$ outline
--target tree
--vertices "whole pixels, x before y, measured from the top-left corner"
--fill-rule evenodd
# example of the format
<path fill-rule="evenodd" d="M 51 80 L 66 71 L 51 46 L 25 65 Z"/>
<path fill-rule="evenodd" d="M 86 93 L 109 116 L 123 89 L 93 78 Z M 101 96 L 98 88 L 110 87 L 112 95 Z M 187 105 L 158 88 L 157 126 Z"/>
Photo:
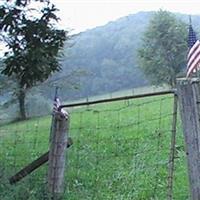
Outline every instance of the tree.
<path fill-rule="evenodd" d="M 32 5 L 30 0 L 16 0 L 12 1 L 6 0 L 4 2 L 0 7 L 0 21 L 1 39 L 6 45 L 8 50 L 4 53 L 3 61 L 5 66 L 1 73 L 9 77 L 14 77 L 17 81 L 18 90 L 15 93 L 18 99 L 20 112 L 20 119 L 26 119 L 25 100 L 27 91 L 35 85 L 44 81 L 55 72 L 61 70 L 58 58 L 61 49 L 64 45 L 65 40 L 68 39 L 66 31 L 56 28 L 57 22 L 59 20 L 55 13 L 57 11 L 56 7 L 47 0 L 32 0 L 42 5 L 42 9 L 36 9 L 30 5 Z"/>
<path fill-rule="evenodd" d="M 187 28 L 186 24 L 179 20 L 172 14 L 169 12 L 160 10 L 154 14 L 144 34 L 142 46 L 138 51 L 138 57 L 139 65 L 143 71 L 152 84 L 157 84 L 155 85 L 163 84 L 167 84 L 174 87 L 176 82 L 176 77 L 186 65 L 187 38 Z"/>

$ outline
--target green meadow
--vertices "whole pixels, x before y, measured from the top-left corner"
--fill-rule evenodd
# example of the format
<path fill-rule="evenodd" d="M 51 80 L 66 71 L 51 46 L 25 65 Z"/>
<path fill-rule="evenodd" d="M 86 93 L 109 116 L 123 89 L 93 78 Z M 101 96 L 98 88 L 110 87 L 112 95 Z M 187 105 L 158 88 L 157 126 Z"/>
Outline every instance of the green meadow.
<path fill-rule="evenodd" d="M 67 151 L 67 161 L 65 173 L 64 199 L 71 200 L 163 200 L 167 199 L 168 184 L 168 167 L 170 147 L 173 112 L 173 96 L 167 95 L 165 96 L 151 97 L 133 100 L 101 104 L 70 109 L 70 134 L 74 143 Z M 0 127 L 0 200 L 38 200 L 49 199 L 46 186 L 47 180 L 47 163 L 14 185 L 9 185 L 8 178 L 14 174 L 26 165 L 37 158 L 48 150 L 49 135 L 51 123 L 51 116 L 31 119 L 26 121 L 7 124 Z M 187 173 L 183 138 L 182 133 L 180 119 L 178 119 L 177 128 L 177 139 L 175 155 L 175 165 L 173 183 L 173 199 L 178 200 L 184 200 L 189 199 Z"/>

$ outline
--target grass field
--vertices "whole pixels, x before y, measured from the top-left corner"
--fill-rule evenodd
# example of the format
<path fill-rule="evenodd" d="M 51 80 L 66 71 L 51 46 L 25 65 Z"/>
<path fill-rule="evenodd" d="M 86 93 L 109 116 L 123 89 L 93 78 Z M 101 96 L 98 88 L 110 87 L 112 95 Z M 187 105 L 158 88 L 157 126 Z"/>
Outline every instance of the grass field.
<path fill-rule="evenodd" d="M 73 200 L 163 200 L 167 199 L 167 190 L 168 164 L 170 147 L 172 115 L 173 111 L 173 96 L 161 96 L 159 97 L 151 97 L 134 100 L 116 102 L 87 107 L 75 108 L 70 110 L 71 116 L 70 135 L 73 139 L 74 143 L 72 147 L 68 150 L 67 157 L 68 162 L 65 175 L 65 188 L 64 199 Z M 10 186 L 8 182 L 8 178 L 37 157 L 48 150 L 48 145 L 51 117 L 49 116 L 6 125 L 0 127 L 0 200 L 17 199 L 22 200 L 36 200 L 48 199 L 48 193 L 46 189 L 46 183 L 47 165 L 45 165 L 31 174 L 15 185 Z M 175 200 L 184 200 L 188 199 L 188 182 L 187 178 L 185 156 L 182 133 L 179 122 L 177 126 L 177 137 L 173 192 Z"/>

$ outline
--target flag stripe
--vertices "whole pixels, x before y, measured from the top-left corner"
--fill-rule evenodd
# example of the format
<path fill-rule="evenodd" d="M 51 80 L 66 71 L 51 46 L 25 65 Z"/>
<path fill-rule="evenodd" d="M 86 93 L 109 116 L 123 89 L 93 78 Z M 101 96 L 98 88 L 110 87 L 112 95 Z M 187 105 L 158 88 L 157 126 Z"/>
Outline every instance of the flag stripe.
<path fill-rule="evenodd" d="M 55 114 L 55 113 L 60 111 L 66 118 L 67 116 L 68 118 L 68 112 L 67 112 L 62 108 L 63 109 L 59 110 L 59 108 L 61 105 L 60 101 L 58 97 L 55 97 L 53 104 L 53 114 Z"/>
<path fill-rule="evenodd" d="M 191 56 L 192 58 L 193 52 L 194 52 L 199 48 L 199 44 L 200 44 L 199 40 L 197 40 L 194 45 L 189 51 L 187 59 L 190 60 Z"/>
<path fill-rule="evenodd" d="M 200 53 L 197 59 L 195 59 L 195 60 L 192 64 L 188 70 L 187 74 L 187 78 L 191 73 L 196 71 L 196 68 L 197 70 L 200 62 Z"/>
<path fill-rule="evenodd" d="M 193 61 L 194 63 L 196 59 L 198 59 L 200 52 L 200 44 L 198 41 L 198 46 L 196 46 L 196 47 L 192 53 L 192 54 L 188 60 L 188 63 L 187 68 L 189 69 L 193 63 Z"/>
<path fill-rule="evenodd" d="M 188 45 L 190 49 L 188 53 L 187 60 L 187 73 L 186 77 L 189 77 L 191 74 L 192 73 L 198 70 L 199 70 L 200 58 L 200 42 L 198 39 L 197 41 L 196 35 L 193 29 L 191 24 L 190 23 L 189 30 L 188 41 Z"/>
<path fill-rule="evenodd" d="M 53 103 L 53 112 L 59 111 L 58 110 L 58 109 L 60 105 L 60 101 L 56 96 Z"/>

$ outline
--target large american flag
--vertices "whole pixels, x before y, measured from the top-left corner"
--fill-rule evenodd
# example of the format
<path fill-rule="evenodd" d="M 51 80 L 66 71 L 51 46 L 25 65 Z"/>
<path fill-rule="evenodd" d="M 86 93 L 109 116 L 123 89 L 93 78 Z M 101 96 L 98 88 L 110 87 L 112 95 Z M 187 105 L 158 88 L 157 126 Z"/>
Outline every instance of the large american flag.
<path fill-rule="evenodd" d="M 196 34 L 193 29 L 191 24 L 190 23 L 189 29 L 188 42 L 189 50 L 187 58 L 187 77 L 189 77 L 192 73 L 197 71 L 199 69 L 200 65 L 200 41 L 198 40 L 197 39 Z"/>

